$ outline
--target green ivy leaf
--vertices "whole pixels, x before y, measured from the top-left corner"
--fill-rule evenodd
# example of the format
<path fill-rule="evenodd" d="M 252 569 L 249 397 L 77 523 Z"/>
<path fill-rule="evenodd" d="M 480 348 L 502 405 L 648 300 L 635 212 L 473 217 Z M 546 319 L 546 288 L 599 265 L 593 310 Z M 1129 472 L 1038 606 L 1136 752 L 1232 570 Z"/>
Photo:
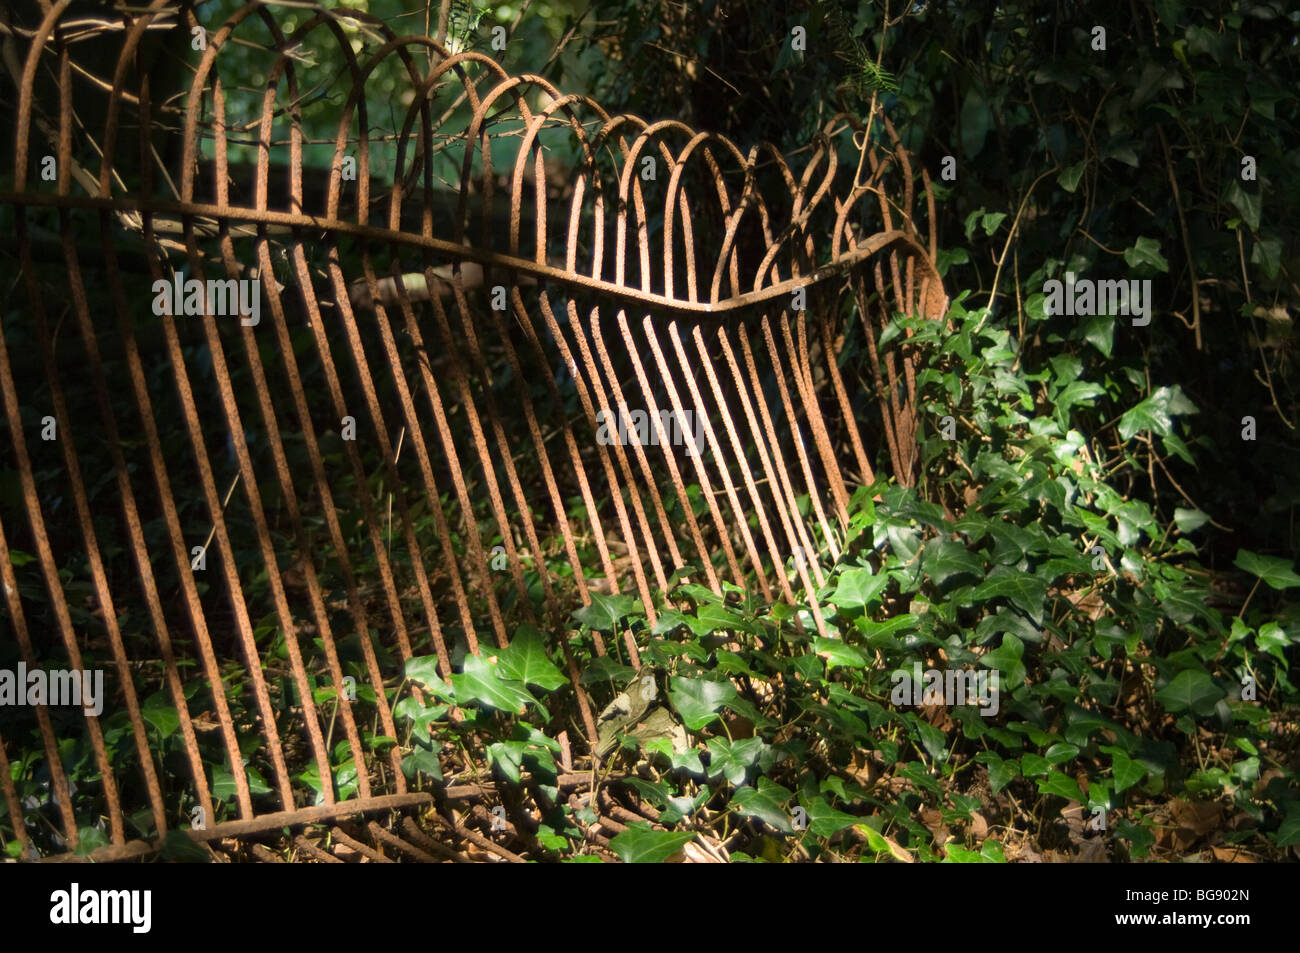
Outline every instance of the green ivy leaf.
<path fill-rule="evenodd" d="M 1026 752 L 1020 759 L 1023 776 L 1027 778 L 1048 774 L 1051 770 L 1051 763 L 1041 755 Z"/>
<path fill-rule="evenodd" d="M 696 748 L 690 748 L 685 751 L 672 753 L 672 767 L 674 771 L 682 770 L 694 777 L 699 778 L 705 777 L 706 773 L 700 757 L 700 750 Z M 707 790 L 701 793 L 708 793 Z"/>
<path fill-rule="evenodd" d="M 737 697 L 736 687 L 729 681 L 714 681 L 702 678 L 690 679 L 674 676 L 670 679 L 669 696 L 672 704 L 688 728 L 693 731 L 699 731 L 716 719 L 716 713 Z"/>
<path fill-rule="evenodd" d="M 715 604 L 723 601 L 723 597 L 709 589 L 696 583 L 684 583 L 672 591 L 671 598 L 677 601 L 687 597 L 697 605 Z"/>
<path fill-rule="evenodd" d="M 1164 89 L 1181 89 L 1184 85 L 1183 79 L 1177 70 L 1159 63 L 1149 62 L 1144 67 L 1131 101 L 1132 106 L 1136 108 L 1152 100 Z"/>
<path fill-rule="evenodd" d="M 980 561 L 959 542 L 951 540 L 936 539 L 927 543 L 923 549 L 922 562 L 924 572 L 938 585 L 944 586 L 948 580 L 956 576 L 967 575 L 982 579 L 986 571 Z"/>
<path fill-rule="evenodd" d="M 662 863 L 675 854 L 688 842 L 694 838 L 694 832 L 653 831 L 647 822 L 633 822 L 627 830 L 615 836 L 610 842 L 611 849 L 626 863 Z"/>
<path fill-rule="evenodd" d="M 211 793 L 216 799 L 227 800 L 233 798 L 236 792 L 236 782 L 232 773 L 223 766 L 213 766 Z M 250 767 L 245 772 L 251 794 L 263 794 L 268 793 L 272 790 L 259 771 Z"/>
<path fill-rule="evenodd" d="M 1156 693 L 1156 697 L 1172 714 L 1190 710 L 1203 718 L 1213 712 L 1216 704 L 1227 695 L 1204 670 L 1188 669 L 1181 672 L 1165 686 Z"/>
<path fill-rule="evenodd" d="M 1138 238 L 1133 246 L 1124 251 L 1124 258 L 1129 267 L 1133 269 L 1152 269 L 1161 273 L 1167 273 L 1169 269 L 1167 261 L 1159 252 L 1160 244 L 1159 240 L 1144 238 Z"/>
<path fill-rule="evenodd" d="M 1038 782 L 1038 789 L 1040 793 L 1051 794 L 1081 803 L 1086 800 L 1075 780 L 1057 771 L 1051 771 L 1047 776 Z"/>
<path fill-rule="evenodd" d="M 518 784 L 521 780 L 521 770 L 524 755 L 527 744 L 521 741 L 505 741 L 493 743 L 486 747 L 490 765 L 500 769 L 503 775 L 513 784 Z"/>
<path fill-rule="evenodd" d="M 1007 213 L 1001 212 L 990 212 L 983 215 L 981 224 L 987 236 L 992 236 L 996 231 L 1002 221 L 1007 217 Z"/>
<path fill-rule="evenodd" d="M 660 637 L 670 634 L 684 626 L 690 628 L 697 635 L 708 634 L 699 632 L 695 627 L 695 620 L 676 610 L 667 609 L 661 612 L 651 631 L 652 636 Z"/>
<path fill-rule="evenodd" d="M 1115 316 L 1100 314 L 1082 318 L 1080 324 L 1080 332 L 1083 338 L 1105 357 L 1109 359 L 1112 355 L 1113 349 L 1113 340 L 1116 322 Z"/>
<path fill-rule="evenodd" d="M 443 680 L 438 673 L 438 660 L 436 654 L 431 656 L 413 657 L 406 662 L 404 673 L 406 678 L 422 685 L 433 695 L 443 701 L 455 704 L 455 694 L 454 687 Z"/>
<path fill-rule="evenodd" d="M 542 633 L 532 625 L 522 624 L 516 632 L 508 647 L 498 653 L 498 671 L 501 676 L 541 688 L 547 691 L 552 691 L 566 684 L 567 680 L 546 655 Z"/>
<path fill-rule="evenodd" d="M 1015 565 L 1025 556 L 1033 542 L 1031 535 L 1025 529 L 1009 522 L 991 521 L 986 529 L 995 542 L 990 555 L 991 562 L 1001 565 Z M 1004 571 L 994 574 L 995 576 L 1006 575 Z"/>
<path fill-rule="evenodd" d="M 176 709 L 169 704 L 169 695 L 162 690 L 148 697 L 142 706 L 141 713 L 144 718 L 165 740 L 179 728 L 180 720 Z"/>
<path fill-rule="evenodd" d="M 1080 748 L 1076 745 L 1065 742 L 1058 742 L 1050 747 L 1044 754 L 1049 763 L 1054 766 L 1062 764 L 1071 760 L 1078 755 Z"/>
<path fill-rule="evenodd" d="M 1244 221 L 1248 224 L 1252 231 L 1258 231 L 1260 223 L 1261 209 L 1261 197 L 1259 192 L 1251 193 L 1242 188 L 1236 178 L 1230 178 L 1224 196 L 1231 205 L 1236 208 Z"/>
<path fill-rule="evenodd" d="M 1270 280 L 1276 279 L 1281 265 L 1282 243 L 1279 239 L 1259 239 L 1255 243 L 1251 253 L 1251 264 L 1259 266 Z"/>
<path fill-rule="evenodd" d="M 864 608 L 873 603 L 880 604 L 880 595 L 889 584 L 890 578 L 887 574 L 873 575 L 870 569 L 859 567 L 853 567 L 842 572 L 837 580 L 835 591 L 827 598 L 830 603 L 841 609 L 853 609 Z"/>
<path fill-rule="evenodd" d="M 870 849 L 878 853 L 886 853 L 903 862 L 910 862 L 914 859 L 906 850 L 896 843 L 886 838 L 867 823 L 860 823 L 855 827 L 866 836 Z"/>
<path fill-rule="evenodd" d="M 709 604 L 700 606 L 697 613 L 698 627 L 692 627 L 698 635 L 706 635 L 719 630 L 730 632 L 738 630 L 745 631 L 750 631 L 753 627 L 736 612 L 720 604 Z"/>
<path fill-rule="evenodd" d="M 1063 424 L 1068 422 L 1068 411 L 1078 405 L 1091 407 L 1096 398 L 1104 396 L 1104 388 L 1096 384 L 1082 381 L 1074 381 L 1066 386 L 1055 399 L 1055 408 L 1061 416 Z"/>
<path fill-rule="evenodd" d="M 880 622 L 874 622 L 864 616 L 855 620 L 854 626 L 866 640 L 870 648 L 890 648 L 897 644 L 897 637 L 906 631 L 913 629 L 917 623 L 917 615 L 905 614 Z"/>
<path fill-rule="evenodd" d="M 852 668 L 867 668 L 868 660 L 855 648 L 838 639 L 833 639 L 814 637 L 813 642 L 816 653 L 826 659 L 828 671 L 833 670 L 836 666 Z"/>
<path fill-rule="evenodd" d="M 1283 666 L 1287 666 L 1288 662 L 1284 652 L 1292 641 L 1283 628 L 1276 622 L 1269 622 L 1260 627 L 1255 636 L 1255 643 L 1260 650 L 1273 656 L 1279 660 Z"/>
<path fill-rule="evenodd" d="M 1300 843 L 1300 802 L 1292 801 L 1288 806 L 1287 813 L 1274 837 L 1274 842 L 1277 847 L 1281 848 Z"/>
<path fill-rule="evenodd" d="M 1005 597 L 1033 620 L 1036 625 L 1041 625 L 1043 614 L 1043 605 L 1046 593 L 1046 584 L 1039 578 L 999 566 L 984 582 L 974 588 L 970 597 L 974 601 L 983 602 L 998 597 Z"/>
<path fill-rule="evenodd" d="M 831 838 L 840 831 L 858 822 L 861 819 L 830 806 L 822 797 L 811 798 L 805 805 L 808 817 L 808 829 L 816 836 L 822 838 Z"/>
<path fill-rule="evenodd" d="M 981 854 L 975 851 L 964 848 L 951 842 L 944 845 L 945 857 L 942 863 L 985 863 L 990 862 Z"/>
<path fill-rule="evenodd" d="M 607 595 L 594 591 L 590 592 L 592 603 L 576 610 L 571 614 L 578 622 L 598 631 L 612 632 L 623 618 L 633 614 L 641 614 L 638 601 L 632 597 L 623 594 Z"/>
<path fill-rule="evenodd" d="M 359 788 L 358 772 L 355 763 L 351 758 L 337 766 L 333 773 L 333 780 L 338 799 L 345 800 L 354 796 Z"/>
<path fill-rule="evenodd" d="M 1057 180 L 1062 189 L 1068 193 L 1074 193 L 1088 163 L 1084 160 L 1066 167 L 1058 175 Z"/>
<path fill-rule="evenodd" d="M 470 654 L 465 656 L 463 673 L 451 678 L 461 705 L 475 704 L 508 712 L 520 713 L 529 704 L 536 705 L 549 721 L 549 714 L 543 705 L 525 690 L 521 684 L 498 677 L 497 667 L 481 656 Z"/>
<path fill-rule="evenodd" d="M 1146 767 L 1139 761 L 1133 760 L 1121 749 L 1111 746 L 1104 746 L 1099 750 L 1112 755 L 1112 772 L 1115 784 L 1114 792 L 1119 793 L 1140 782 L 1147 772 Z"/>
<path fill-rule="evenodd" d="M 1198 509 L 1175 508 L 1174 515 L 1174 521 L 1179 531 L 1184 534 L 1193 532 L 1208 521 L 1208 515 Z"/>
<path fill-rule="evenodd" d="M 586 667 L 579 679 L 580 684 L 586 685 L 595 684 L 608 680 L 619 684 L 629 681 L 637 674 L 637 670 L 629 666 L 621 665 L 610 656 L 596 656 Z"/>
<path fill-rule="evenodd" d="M 418 747 L 410 754 L 403 758 L 401 764 L 402 770 L 408 779 L 414 780 L 418 773 L 422 773 L 439 782 L 444 781 L 437 752 L 423 748 Z"/>
<path fill-rule="evenodd" d="M 1163 402 L 1156 395 L 1152 395 L 1122 415 L 1118 427 L 1121 438 L 1127 441 L 1139 431 L 1148 431 L 1159 436 L 1164 436 L 1170 433 L 1172 428 L 1172 421 Z"/>
<path fill-rule="evenodd" d="M 449 710 L 449 705 L 423 706 L 413 697 L 407 697 L 399 701 L 393 708 L 393 716 L 408 719 L 412 722 L 412 738 L 423 743 L 427 743 L 428 728 L 430 724 L 445 715 Z"/>
<path fill-rule="evenodd" d="M 793 834 L 794 831 L 783 805 L 793 796 L 793 792 L 763 777 L 759 777 L 756 788 L 746 787 L 739 788 L 730 802 L 740 814 L 757 818 L 773 828 L 787 834 Z"/>
<path fill-rule="evenodd" d="M 569 844 L 568 839 L 562 836 L 553 827 L 543 824 L 539 826 L 537 837 L 538 841 L 544 848 L 554 851 L 562 851 L 568 848 Z"/>
<path fill-rule="evenodd" d="M 1276 557 L 1259 555 L 1249 550 L 1240 549 L 1233 565 L 1261 579 L 1274 589 L 1281 590 L 1300 586 L 1300 576 L 1292 570 L 1292 561 Z"/>
<path fill-rule="evenodd" d="M 734 741 L 716 737 L 709 739 L 708 748 L 711 756 L 709 770 L 709 778 L 725 777 L 733 786 L 739 786 L 745 783 L 751 768 L 761 767 L 772 760 L 772 753 L 769 746 L 759 738 L 747 738 Z"/>
<path fill-rule="evenodd" d="M 1004 759 L 992 752 L 986 750 L 975 760 L 982 761 L 987 766 L 992 793 L 996 794 L 1021 773 L 1020 763 L 1014 759 Z"/>
<path fill-rule="evenodd" d="M 652 782 L 633 776 L 629 776 L 623 780 L 629 786 L 633 788 L 644 798 L 657 808 L 662 809 L 668 804 L 669 799 L 673 796 L 667 784 L 660 782 Z"/>
<path fill-rule="evenodd" d="M 712 792 L 707 786 L 693 798 L 682 796 L 670 797 L 666 806 L 661 812 L 659 822 L 663 824 L 673 824 L 695 813 L 704 803 L 712 797 Z"/>
<path fill-rule="evenodd" d="M 945 761 L 948 755 L 948 743 L 945 734 L 936 727 L 921 719 L 916 719 L 915 727 L 921 738 L 922 744 L 929 755 L 936 761 Z"/>
<path fill-rule="evenodd" d="M 981 846 L 980 852 L 987 862 L 996 863 L 1008 863 L 998 841 L 991 839 L 987 839 Z"/>

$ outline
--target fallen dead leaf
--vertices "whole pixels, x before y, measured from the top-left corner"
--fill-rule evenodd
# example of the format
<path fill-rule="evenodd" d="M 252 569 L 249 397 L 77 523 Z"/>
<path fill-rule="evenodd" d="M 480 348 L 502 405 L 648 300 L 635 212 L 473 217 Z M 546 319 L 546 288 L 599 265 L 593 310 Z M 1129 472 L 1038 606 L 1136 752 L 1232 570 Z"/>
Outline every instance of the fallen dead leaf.
<path fill-rule="evenodd" d="M 920 819 L 922 823 L 930 832 L 934 838 L 937 846 L 942 847 L 951 837 L 949 829 L 943 822 L 942 812 L 934 808 L 925 808 L 920 813 Z"/>
<path fill-rule="evenodd" d="M 1048 595 L 1063 596 L 1074 608 L 1086 618 L 1092 621 L 1097 621 L 1105 611 L 1105 603 L 1098 589 L 1082 589 L 1066 590 L 1048 589 Z"/>
<path fill-rule="evenodd" d="M 914 863 L 915 859 L 913 855 L 891 838 L 885 835 L 880 835 L 885 842 L 889 849 L 891 854 L 898 860 L 905 863 Z"/>
<path fill-rule="evenodd" d="M 1239 848 L 1231 847 L 1214 846 L 1211 849 L 1215 859 L 1222 862 L 1237 863 L 1256 863 L 1257 859 L 1252 855 Z"/>
<path fill-rule="evenodd" d="M 1101 837 L 1094 837 L 1083 840 L 1080 844 L 1076 862 L 1081 863 L 1109 863 L 1111 860 L 1105 839 Z"/>
<path fill-rule="evenodd" d="M 1224 809 L 1222 803 L 1212 802 L 1194 802 L 1175 800 L 1170 803 L 1170 813 L 1177 826 L 1188 830 L 1198 836 L 1202 836 L 1222 826 Z"/>
<path fill-rule="evenodd" d="M 1173 800 L 1166 805 L 1167 817 L 1157 821 L 1156 848 L 1182 854 L 1189 852 L 1211 832 L 1221 829 L 1224 825 L 1224 806 L 1216 802 Z"/>
<path fill-rule="evenodd" d="M 887 835 L 872 831 L 873 834 L 883 840 L 891 855 L 897 860 L 904 863 L 914 863 L 915 859 L 912 854 Z M 865 832 L 866 824 L 855 824 L 852 829 L 853 834 L 857 839 L 869 842 Z"/>
<path fill-rule="evenodd" d="M 1025 863 L 1045 863 L 1047 859 L 1030 844 L 1027 842 L 1020 847 L 1018 860 Z"/>

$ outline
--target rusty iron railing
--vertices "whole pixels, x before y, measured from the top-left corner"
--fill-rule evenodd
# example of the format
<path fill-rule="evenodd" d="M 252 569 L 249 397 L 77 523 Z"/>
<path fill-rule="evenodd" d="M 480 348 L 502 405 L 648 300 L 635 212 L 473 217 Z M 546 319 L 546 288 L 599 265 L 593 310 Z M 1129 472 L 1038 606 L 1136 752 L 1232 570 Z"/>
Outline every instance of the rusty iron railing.
<path fill-rule="evenodd" d="M 27 667 L 106 668 L 106 704 L 99 716 L 34 706 L 57 843 L 73 850 L 94 818 L 78 815 L 59 743 L 83 734 L 103 789 L 93 793 L 112 859 L 138 855 L 186 816 L 229 800 L 230 818 L 189 835 L 212 843 L 357 814 L 432 804 L 430 793 L 408 790 L 396 745 L 382 758 L 364 749 L 363 728 L 397 738 L 390 696 L 408 659 L 433 653 L 445 678 L 459 653 L 504 646 L 521 621 L 563 634 L 594 591 L 635 594 L 653 623 L 663 593 L 685 576 L 720 594 L 727 583 L 807 609 L 823 628 L 814 593 L 841 552 L 851 489 L 876 478 L 858 417 L 874 402 L 893 477 L 908 484 L 916 464 L 915 371 L 905 339 L 886 350 L 876 341 L 896 314 L 942 318 L 947 302 L 936 270 L 933 201 L 923 172 L 929 236 L 917 232 L 913 170 L 887 118 L 872 117 L 893 146 L 882 150 L 859 120 L 837 116 L 811 144 L 799 175 L 773 146 L 749 149 L 675 123 L 608 115 L 594 102 L 422 36 L 400 37 L 367 13 L 294 7 L 289 35 L 275 6 L 252 4 L 205 32 L 179 97 L 152 87 L 147 49 L 192 50 L 196 14 L 159 2 L 115 20 L 72 21 L 62 0 L 29 24 L 0 23 L 14 135 L 0 206 L 10 233 L 4 258 L 0 390 L 4 411 L 0 561 L 10 656 Z M 402 836 L 377 824 L 333 832 L 356 855 L 464 858 L 406 820 Z M 0 739 L 0 774 L 13 835 L 34 853 L 28 825 L 39 805 L 21 804 L 10 774 L 15 739 Z M 251 97 L 223 84 L 222 53 L 254 45 L 263 83 Z M 325 104 L 337 118 L 329 167 L 308 165 L 304 125 Z M 433 814 L 451 840 L 516 859 L 457 815 Z M 846 377 L 836 360 L 848 335 L 865 341 L 871 380 Z M 589 738 L 596 730 L 568 637 L 557 637 Z M 308 79 L 312 48 L 331 46 L 346 65 L 326 83 Z M 218 779 L 205 769 L 205 751 L 263 771 Z M 360 767 L 348 790 L 333 790 L 335 747 Z M 366 92 L 396 62 L 400 96 L 377 101 Z M 89 42 L 113 44 L 102 76 L 77 51 Z M 164 764 L 159 738 L 176 734 L 182 743 Z M 254 149 L 255 165 L 231 163 L 236 147 Z M 642 816 L 610 803 L 611 824 Z M 321 778 L 316 805 L 302 777 Z M 474 800 L 474 784 L 442 793 Z M 394 174 L 371 177 L 380 157 Z"/>

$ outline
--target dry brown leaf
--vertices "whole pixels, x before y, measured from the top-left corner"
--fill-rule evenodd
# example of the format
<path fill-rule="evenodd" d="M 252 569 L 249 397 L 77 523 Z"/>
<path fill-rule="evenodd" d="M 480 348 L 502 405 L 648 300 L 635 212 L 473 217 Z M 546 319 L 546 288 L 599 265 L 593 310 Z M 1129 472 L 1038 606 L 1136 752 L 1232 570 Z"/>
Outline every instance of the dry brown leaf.
<path fill-rule="evenodd" d="M 1111 860 L 1105 839 L 1101 837 L 1095 837 L 1082 840 L 1080 844 L 1076 862 L 1081 863 L 1109 863 Z"/>
<path fill-rule="evenodd" d="M 1076 801 L 1070 800 L 1060 813 L 1067 827 L 1070 840 L 1077 845 L 1082 841 L 1086 822 L 1083 806 Z"/>
<path fill-rule="evenodd" d="M 914 863 L 915 859 L 910 853 L 890 837 L 882 834 L 881 837 L 887 845 L 892 855 L 901 862 L 908 863 Z"/>
<path fill-rule="evenodd" d="M 872 829 L 870 834 L 883 840 L 891 855 L 897 860 L 904 863 L 915 863 L 913 855 L 891 838 Z M 871 841 L 866 832 L 868 826 L 864 823 L 852 825 L 851 833 L 857 840 L 867 843 L 869 851 Z"/>
<path fill-rule="evenodd" d="M 1031 843 L 1026 842 L 1020 847 L 1018 859 L 1022 862 L 1027 863 L 1042 863 L 1046 862 L 1046 858 L 1033 847 Z"/>
<path fill-rule="evenodd" d="M 872 763 L 873 752 L 869 751 L 855 750 L 852 754 L 851 761 L 848 767 L 851 775 L 864 787 L 868 787 L 872 785 L 879 772 Z"/>
<path fill-rule="evenodd" d="M 942 812 L 934 808 L 925 808 L 920 813 L 920 819 L 922 823 L 930 832 L 934 838 L 937 846 L 942 847 L 951 837 L 949 829 L 943 821 Z"/>
<path fill-rule="evenodd" d="M 1186 829 L 1198 836 L 1202 836 L 1222 826 L 1224 809 L 1222 803 L 1212 802 L 1194 802 L 1175 800 L 1170 803 L 1170 812 L 1174 821 L 1178 827 Z"/>
<path fill-rule="evenodd" d="M 1097 621 L 1105 611 L 1105 605 L 1100 592 L 1096 589 L 1085 590 L 1081 589 L 1063 591 L 1057 590 L 1049 590 L 1049 595 L 1060 595 L 1070 602 L 1073 607 L 1091 621 Z"/>
<path fill-rule="evenodd" d="M 1256 863 L 1257 861 L 1254 856 L 1239 848 L 1215 846 L 1211 848 L 1214 855 L 1215 859 L 1221 862 L 1238 863 Z"/>
<path fill-rule="evenodd" d="M 1154 836 L 1154 845 L 1157 850 L 1164 852 L 1170 852 L 1181 855 L 1188 852 L 1196 839 L 1195 835 L 1186 829 L 1171 827 L 1157 827 Z"/>

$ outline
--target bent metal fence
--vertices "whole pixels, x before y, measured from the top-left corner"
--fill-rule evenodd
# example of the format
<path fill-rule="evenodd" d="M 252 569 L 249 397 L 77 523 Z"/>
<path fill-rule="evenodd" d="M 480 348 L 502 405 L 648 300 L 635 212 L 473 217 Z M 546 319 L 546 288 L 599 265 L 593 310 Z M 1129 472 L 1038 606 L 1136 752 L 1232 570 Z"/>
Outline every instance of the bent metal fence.
<path fill-rule="evenodd" d="M 117 859 L 149 853 L 174 831 L 247 858 L 275 859 L 257 838 L 327 826 L 329 847 L 297 833 L 301 858 L 518 858 L 517 826 L 531 823 L 519 798 L 475 783 L 433 784 L 404 770 L 394 709 L 407 661 L 428 656 L 445 679 L 470 655 L 500 652 L 525 624 L 538 627 L 570 678 L 587 751 L 597 731 L 580 664 L 611 652 L 639 664 L 634 633 L 580 635 L 572 610 L 620 592 L 640 599 L 652 624 L 682 581 L 804 607 L 807 624 L 824 627 L 814 594 L 842 549 L 852 486 L 873 482 L 872 444 L 885 450 L 894 478 L 910 483 L 916 462 L 915 373 L 905 337 L 877 346 L 896 315 L 942 318 L 948 304 L 934 265 L 933 200 L 922 172 L 929 236 L 922 240 L 913 215 L 915 175 L 889 121 L 835 117 L 802 153 L 800 174 L 776 149 L 603 111 L 596 103 L 425 36 L 400 37 L 367 13 L 251 3 L 220 24 L 202 23 L 187 5 L 73 19 L 64 0 L 2 25 L 4 107 L 15 135 L 0 200 L 4 231 L 0 560 L 5 610 L 0 666 L 9 674 L 0 762 L 9 830 L 24 854 Z M 596 839 L 655 812 L 601 796 Z M 98 671 L 77 707 L 56 704 L 82 671 Z M 566 734 L 560 792 L 580 789 Z M 848 347 L 871 373 L 840 371 Z M 174 91 L 159 63 L 185 61 Z"/>

